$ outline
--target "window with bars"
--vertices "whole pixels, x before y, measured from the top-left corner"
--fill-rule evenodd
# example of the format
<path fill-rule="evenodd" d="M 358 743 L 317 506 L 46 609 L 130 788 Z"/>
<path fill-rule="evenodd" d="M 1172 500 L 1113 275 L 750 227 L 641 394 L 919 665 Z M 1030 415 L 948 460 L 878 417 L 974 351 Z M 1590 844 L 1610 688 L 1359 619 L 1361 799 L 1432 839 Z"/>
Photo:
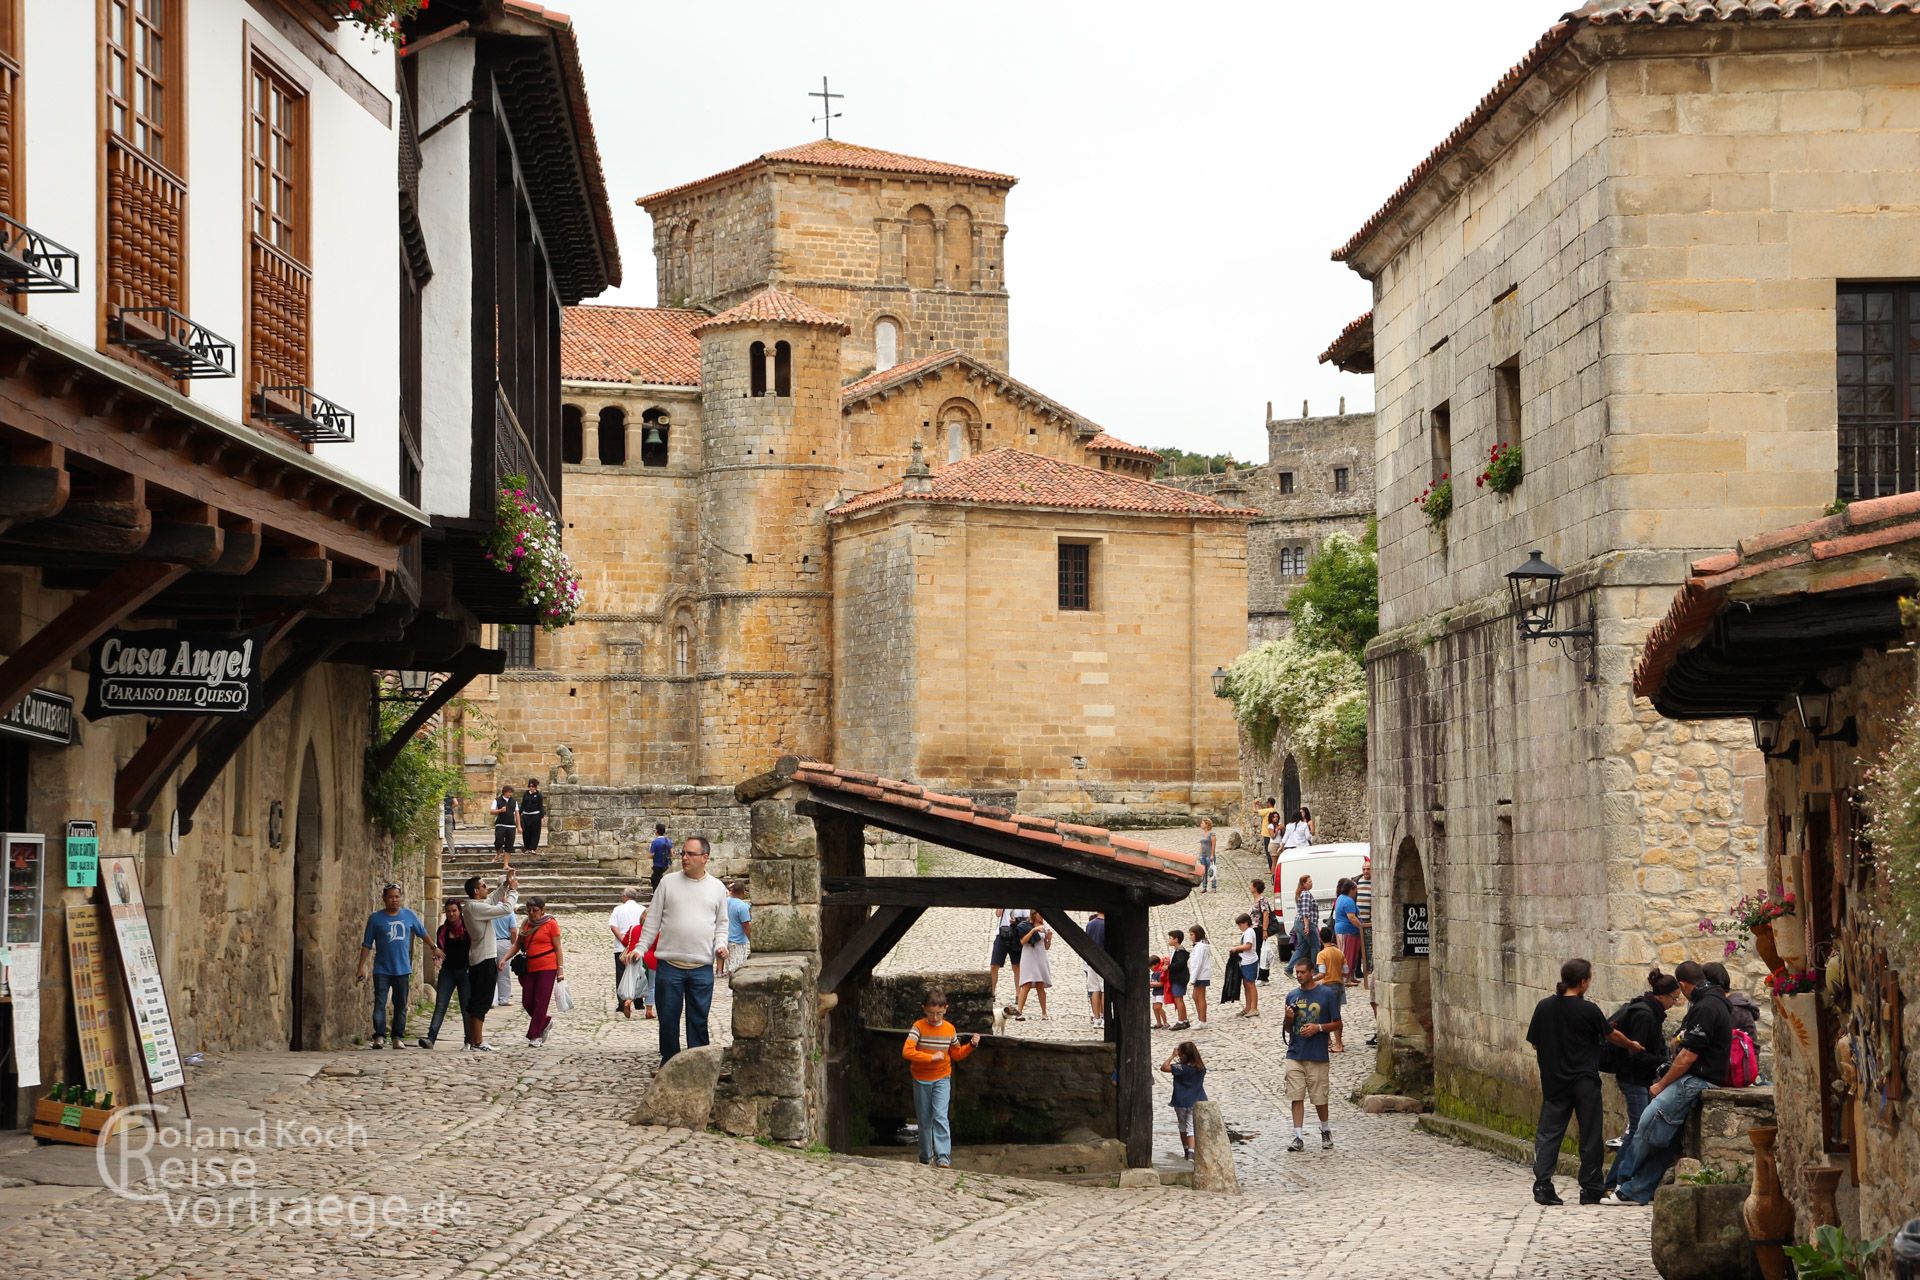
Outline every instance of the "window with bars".
<path fill-rule="evenodd" d="M 502 628 L 500 639 L 504 660 L 504 666 L 508 669 L 532 669 L 535 665 L 534 640 L 535 628 L 528 626 L 521 625 Z"/>
<path fill-rule="evenodd" d="M 1348 494 L 1351 488 L 1350 479 L 1350 468 L 1338 467 L 1333 469 L 1334 493 L 1339 494 Z"/>
<path fill-rule="evenodd" d="M 1836 372 L 1839 446 L 1838 498 L 1849 501 L 1920 490 L 1920 283 L 1848 283 L 1838 287 L 1836 301 Z"/>
<path fill-rule="evenodd" d="M 675 627 L 673 658 L 673 674 L 677 676 L 688 676 L 693 674 L 694 660 L 692 630 L 690 626 L 683 623 Z"/>
<path fill-rule="evenodd" d="M 184 156 L 184 108 L 180 97 L 184 35 L 182 0 L 102 0 L 100 69 L 106 169 L 103 283 L 106 321 L 112 322 L 124 307 L 168 307 L 185 311 L 185 181 L 179 176 Z M 135 332 L 164 333 L 160 326 L 137 316 L 128 321 Z"/>
<path fill-rule="evenodd" d="M 1283 471 L 1278 474 L 1278 492 L 1282 495 L 1292 495 L 1295 491 L 1295 477 L 1293 472 Z"/>
<path fill-rule="evenodd" d="M 1277 569 L 1279 578 L 1296 578 L 1304 576 L 1306 571 L 1307 551 L 1305 544 L 1290 544 L 1279 547 Z"/>
<path fill-rule="evenodd" d="M 1065 611 L 1086 611 L 1091 609 L 1092 547 L 1084 543 L 1059 543 L 1058 548 L 1058 609 Z"/>
<path fill-rule="evenodd" d="M 247 349 L 249 390 L 270 411 L 299 410 L 297 394 L 284 390 L 312 384 L 310 330 L 311 270 L 310 266 L 308 101 L 306 91 L 256 49 L 250 59 L 247 93 L 250 240 Z"/>

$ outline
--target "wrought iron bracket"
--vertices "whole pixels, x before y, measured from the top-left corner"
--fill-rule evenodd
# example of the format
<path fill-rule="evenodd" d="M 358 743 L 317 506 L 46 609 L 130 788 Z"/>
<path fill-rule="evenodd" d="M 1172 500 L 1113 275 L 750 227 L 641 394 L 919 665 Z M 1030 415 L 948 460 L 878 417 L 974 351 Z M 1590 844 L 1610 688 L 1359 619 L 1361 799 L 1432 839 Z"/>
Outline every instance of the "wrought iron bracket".
<path fill-rule="evenodd" d="M 137 352 L 180 378 L 236 377 L 235 345 L 169 306 L 120 307 L 110 328 L 109 341 Z"/>
<path fill-rule="evenodd" d="M 80 264 L 78 254 L 10 217 L 0 213 L 0 288 L 11 294 L 32 293 L 78 293 Z"/>
<path fill-rule="evenodd" d="M 353 442 L 356 418 L 352 412 L 303 385 L 264 386 L 254 397 L 254 410 L 257 417 L 285 429 L 308 444 Z"/>
<path fill-rule="evenodd" d="M 1586 669 L 1583 678 L 1587 684 L 1597 683 L 1597 621 L 1593 606 L 1589 604 L 1587 625 L 1583 628 L 1553 631 L 1528 632 L 1523 629 L 1522 634 L 1531 639 L 1546 639 L 1551 646 L 1560 650 L 1577 663 L 1581 660 L 1577 650 L 1583 644 L 1585 649 Z"/>

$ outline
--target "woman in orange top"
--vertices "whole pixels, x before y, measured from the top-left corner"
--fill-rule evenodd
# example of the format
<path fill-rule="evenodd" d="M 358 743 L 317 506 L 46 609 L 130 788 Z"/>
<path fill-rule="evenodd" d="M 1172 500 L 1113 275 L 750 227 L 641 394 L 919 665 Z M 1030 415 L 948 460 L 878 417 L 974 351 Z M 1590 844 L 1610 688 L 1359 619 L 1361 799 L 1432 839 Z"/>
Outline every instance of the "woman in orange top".
<path fill-rule="evenodd" d="M 524 955 L 527 969 L 521 976 L 523 1006 L 530 1018 L 527 1036 L 530 1047 L 545 1045 L 551 1026 L 549 1007 L 555 984 L 564 978 L 564 957 L 558 921 L 547 912 L 543 897 L 535 896 L 528 899 L 527 920 L 502 963 L 508 966 L 516 955 Z"/>
<path fill-rule="evenodd" d="M 902 1050 L 912 1073 L 919 1134 L 919 1159 L 922 1164 L 932 1163 L 941 1168 L 951 1168 L 951 1136 L 948 1116 L 951 1091 L 951 1063 L 968 1057 L 981 1040 L 977 1034 L 962 1037 L 946 1018 L 948 999 L 942 988 L 929 988 L 923 1001 L 923 1015 L 910 1030 Z"/>

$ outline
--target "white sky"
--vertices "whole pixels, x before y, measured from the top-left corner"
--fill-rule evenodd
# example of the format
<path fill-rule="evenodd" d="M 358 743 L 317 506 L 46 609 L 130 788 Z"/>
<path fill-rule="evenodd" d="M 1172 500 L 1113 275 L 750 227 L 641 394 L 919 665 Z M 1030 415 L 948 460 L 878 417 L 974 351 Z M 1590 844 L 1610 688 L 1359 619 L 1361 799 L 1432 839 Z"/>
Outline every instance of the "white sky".
<path fill-rule="evenodd" d="M 1575 0 L 1275 0 L 1227 5 L 981 0 L 952 4 L 742 0 L 672 4 L 641 0 L 557 0 L 579 30 L 598 139 L 618 222 L 627 285 L 598 302 L 655 303 L 651 222 L 634 198 L 819 136 L 817 88 L 824 73 L 845 96 L 833 134 L 846 141 L 1018 175 L 1008 203 L 1007 281 L 1011 296 L 1013 374 L 1128 441 L 1264 458 L 1264 404 L 1290 418 L 1309 399 L 1316 413 L 1371 405 L 1371 381 L 1316 364 L 1317 354 L 1371 302 L 1368 283 L 1328 257 Z"/>

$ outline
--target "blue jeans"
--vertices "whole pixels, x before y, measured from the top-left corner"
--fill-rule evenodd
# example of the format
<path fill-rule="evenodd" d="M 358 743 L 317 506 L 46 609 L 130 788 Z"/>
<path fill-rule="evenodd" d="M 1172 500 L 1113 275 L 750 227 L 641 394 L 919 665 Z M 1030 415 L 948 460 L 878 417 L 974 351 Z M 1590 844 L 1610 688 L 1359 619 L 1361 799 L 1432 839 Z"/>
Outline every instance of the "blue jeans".
<path fill-rule="evenodd" d="M 1714 1086 L 1698 1076 L 1686 1076 L 1670 1085 L 1651 1101 L 1642 1113 L 1632 1146 L 1633 1163 L 1631 1176 L 1619 1182 L 1616 1189 L 1620 1197 L 1644 1204 L 1650 1203 L 1657 1188 L 1678 1155 L 1678 1141 L 1699 1094 Z"/>
<path fill-rule="evenodd" d="M 1606 1179 L 1606 1188 L 1610 1189 L 1632 1176 L 1637 1162 L 1634 1157 L 1634 1142 L 1643 1112 L 1649 1103 L 1649 1086 L 1642 1084 L 1630 1084 L 1616 1077 L 1616 1083 L 1625 1103 L 1628 1119 L 1628 1128 Z"/>
<path fill-rule="evenodd" d="M 661 1060 L 663 1064 L 679 1052 L 681 1035 L 680 1020 L 684 1007 L 686 1020 L 686 1045 L 691 1049 L 709 1044 L 708 1019 L 713 994 L 714 972 L 711 964 L 692 969 L 682 969 L 662 959 L 655 972 Z"/>
<path fill-rule="evenodd" d="M 913 1089 L 918 1122 L 920 1163 L 949 1162 L 951 1158 L 951 1136 L 949 1122 L 949 1106 L 952 1080 L 950 1076 L 934 1081 L 913 1080 Z"/>
<path fill-rule="evenodd" d="M 447 1011 L 454 997 L 458 994 L 464 1014 L 470 999 L 467 987 L 467 969 L 463 966 L 457 968 L 443 963 L 436 980 L 436 995 L 435 1006 L 426 1038 L 430 1044 L 436 1042 Z"/>
<path fill-rule="evenodd" d="M 392 1037 L 397 1040 L 404 1038 L 410 974 L 386 975 L 376 973 L 372 975 L 374 997 L 373 1018 L 373 1034 L 376 1041 L 387 1038 L 387 1002 L 391 991 L 393 1007 L 393 1026 Z"/>

